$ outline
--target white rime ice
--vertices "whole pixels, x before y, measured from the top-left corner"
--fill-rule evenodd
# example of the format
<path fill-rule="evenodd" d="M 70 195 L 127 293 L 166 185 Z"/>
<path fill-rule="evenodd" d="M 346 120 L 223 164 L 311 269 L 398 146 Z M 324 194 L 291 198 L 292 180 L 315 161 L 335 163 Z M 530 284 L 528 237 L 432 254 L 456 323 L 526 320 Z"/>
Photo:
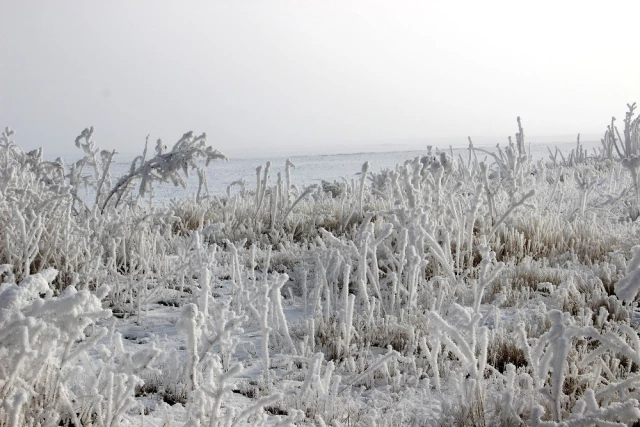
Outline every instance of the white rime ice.
<path fill-rule="evenodd" d="M 634 300 L 640 290 L 640 246 L 634 246 L 632 249 L 632 258 L 627 267 L 626 275 L 615 284 L 615 294 L 622 300 L 630 302 Z"/>
<path fill-rule="evenodd" d="M 374 161 L 355 164 L 349 178 L 302 187 L 292 183 L 293 161 L 259 165 L 252 185 L 239 176 L 225 191 L 212 191 L 217 184 L 206 171 L 207 162 L 226 158 L 207 144 L 206 134 L 185 133 L 172 147 L 159 140 L 123 170 L 116 151 L 99 149 L 93 127 L 85 129 L 75 141 L 82 159 L 67 165 L 64 160 L 45 161 L 42 149 L 24 152 L 7 127 L 0 139 L 0 426 L 295 426 L 489 425 L 494 426 L 625 426 L 640 421 L 640 322 L 637 309 L 640 293 L 640 169 L 640 122 L 631 103 L 620 132 L 612 119 L 598 148 L 579 138 L 570 153 L 549 149 L 549 159 L 535 158 L 536 144 L 527 145 L 522 120 L 517 119 L 517 135 L 496 146 L 441 150 L 431 147 L 390 169 L 376 171 Z M 164 183 L 194 187 L 194 194 L 162 203 L 154 192 Z M 295 172 L 305 175 L 304 161 Z"/>

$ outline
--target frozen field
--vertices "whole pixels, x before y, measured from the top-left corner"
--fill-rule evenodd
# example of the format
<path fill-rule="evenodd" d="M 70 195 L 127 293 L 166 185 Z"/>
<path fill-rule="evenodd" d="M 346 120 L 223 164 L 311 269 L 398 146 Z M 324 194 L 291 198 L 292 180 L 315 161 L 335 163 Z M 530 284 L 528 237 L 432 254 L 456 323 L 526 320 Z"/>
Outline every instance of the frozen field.
<path fill-rule="evenodd" d="M 38 152 L 24 153 L 8 129 L 0 138 L 0 398 L 0 426 L 289 426 L 293 425 L 344 426 L 626 426 L 640 420 L 640 346 L 637 305 L 640 282 L 639 210 L 640 123 L 629 120 L 621 142 L 608 133 L 603 144 L 562 145 L 563 155 L 550 159 L 547 144 L 527 145 L 520 128 L 512 144 L 501 144 L 502 151 L 486 148 L 296 157 L 276 159 L 232 159 L 225 164 L 203 138 L 190 133 L 168 148 L 132 165 L 114 161 L 93 142 L 93 130 L 85 129 L 76 142 L 86 157 L 68 166 L 44 161 Z M 212 198 L 197 189 L 205 174 Z M 244 178 L 244 190 L 236 185 L 227 196 L 227 186 Z M 188 183 L 186 191 L 169 183 Z"/>

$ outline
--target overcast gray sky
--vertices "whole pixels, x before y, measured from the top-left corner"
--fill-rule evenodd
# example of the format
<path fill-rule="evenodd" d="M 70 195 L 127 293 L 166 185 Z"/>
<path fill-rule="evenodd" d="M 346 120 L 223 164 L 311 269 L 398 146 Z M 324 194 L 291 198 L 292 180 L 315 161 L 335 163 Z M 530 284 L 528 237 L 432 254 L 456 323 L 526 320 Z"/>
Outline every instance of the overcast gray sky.
<path fill-rule="evenodd" d="M 15 140 L 28 148 L 42 145 L 50 156 L 74 151 L 73 140 L 85 126 L 94 125 L 99 146 L 130 153 L 141 150 L 147 133 L 171 143 L 188 130 L 206 131 L 212 144 L 230 156 L 364 151 L 383 147 L 401 149 L 422 141 L 437 142 L 448 136 L 464 145 L 466 135 L 503 142 L 515 131 L 515 116 L 522 116 L 528 136 L 601 134 L 612 114 L 622 120 L 627 102 L 640 101 L 638 38 L 638 1 L 350 1 L 258 1 L 6 0 L 0 13 L 0 125 L 16 129 Z"/>

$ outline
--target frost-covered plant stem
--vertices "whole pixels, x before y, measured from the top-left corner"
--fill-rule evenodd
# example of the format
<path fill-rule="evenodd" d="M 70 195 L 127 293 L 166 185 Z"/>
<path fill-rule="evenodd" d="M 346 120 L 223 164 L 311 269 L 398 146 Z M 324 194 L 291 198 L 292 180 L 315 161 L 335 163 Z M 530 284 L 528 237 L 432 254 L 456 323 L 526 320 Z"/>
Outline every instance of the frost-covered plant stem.
<path fill-rule="evenodd" d="M 474 310 L 478 315 L 480 312 L 480 307 L 484 293 L 487 287 L 496 280 L 502 271 L 505 264 L 495 262 L 495 253 L 491 251 L 488 245 L 484 244 L 479 246 L 479 251 L 482 257 L 482 260 L 480 264 L 479 281 L 479 286 L 475 287 L 474 298 Z"/>
<path fill-rule="evenodd" d="M 281 224 L 284 225 L 289 215 L 298 203 L 299 203 L 307 196 L 315 190 L 318 188 L 314 185 L 307 187 L 305 190 L 295 201 L 287 210 L 282 219 Z"/>
<path fill-rule="evenodd" d="M 508 217 L 514 210 L 523 205 L 524 205 L 527 200 L 535 195 L 535 190 L 531 190 L 521 197 L 520 200 L 513 199 L 509 207 L 494 225 L 489 235 L 490 237 L 497 231 L 499 227 Z"/>
<path fill-rule="evenodd" d="M 197 371 L 199 359 L 198 354 L 198 327 L 197 325 L 198 309 L 196 305 L 191 303 L 185 305 L 182 310 L 181 325 L 187 336 L 187 363 L 188 387 L 190 391 L 194 391 L 198 388 Z"/>
<path fill-rule="evenodd" d="M 291 159 L 287 159 L 285 164 L 286 194 L 287 206 L 288 206 L 290 202 L 289 197 L 290 197 L 291 185 L 291 168 L 295 169 L 295 165 L 289 160 Z"/>
<path fill-rule="evenodd" d="M 369 168 L 369 163 L 368 161 L 363 164 L 361 171 L 360 183 L 359 192 L 359 211 L 362 215 L 363 213 L 363 206 L 364 192 L 366 176 L 368 172 Z"/>
<path fill-rule="evenodd" d="M 264 173 L 262 181 L 259 186 L 258 193 L 258 199 L 256 207 L 255 218 L 257 222 L 259 213 L 264 202 L 265 195 L 267 190 L 267 185 L 269 177 L 271 163 L 272 162 L 268 161 L 265 166 Z M 257 174 L 259 174 L 259 170 L 256 168 Z M 259 175 L 258 178 L 259 180 Z"/>
<path fill-rule="evenodd" d="M 269 373 L 270 365 L 269 340 L 271 329 L 269 325 L 269 311 L 270 305 L 269 290 L 269 286 L 267 282 L 267 278 L 271 255 L 271 247 L 268 247 L 263 274 L 263 283 L 259 293 L 261 301 L 260 302 L 260 325 L 262 337 L 263 376 L 263 382 L 265 387 L 268 387 L 270 383 L 270 377 Z"/>

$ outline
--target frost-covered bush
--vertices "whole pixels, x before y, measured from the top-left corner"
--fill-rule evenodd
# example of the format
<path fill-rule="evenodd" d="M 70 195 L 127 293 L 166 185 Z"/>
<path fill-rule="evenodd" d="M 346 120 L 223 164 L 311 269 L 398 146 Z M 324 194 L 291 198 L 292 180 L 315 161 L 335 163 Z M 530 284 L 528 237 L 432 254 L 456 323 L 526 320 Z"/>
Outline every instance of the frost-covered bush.
<path fill-rule="evenodd" d="M 139 380 L 134 376 L 111 372 L 107 369 L 95 375 L 78 371 L 77 361 L 88 358 L 88 354 L 107 333 L 107 329 L 95 327 L 97 321 L 110 317 L 111 311 L 102 309 L 101 298 L 107 295 L 108 289 L 101 289 L 97 295 L 85 290 L 79 291 L 71 285 L 58 296 L 53 296 L 53 290 L 50 285 L 58 272 L 51 268 L 25 278 L 20 284 L 4 282 L 0 287 L 0 375 L 0 397 L 3 403 L 0 407 L 0 423 L 11 426 L 26 425 L 55 425 L 59 422 L 72 422 L 77 425 L 100 421 L 104 425 L 117 425 L 127 410 L 134 406 L 133 389 Z"/>
<path fill-rule="evenodd" d="M 0 172 L 0 213 L 2 221 L 6 226 L 0 236 L 0 262 L 13 265 L 16 277 L 20 279 L 47 267 L 55 267 L 60 273 L 61 287 L 74 283 L 74 275 L 79 273 L 98 258 L 106 258 L 114 252 L 119 264 L 128 262 L 127 253 L 140 252 L 131 238 L 143 223 L 155 222 L 153 228 L 170 228 L 177 218 L 166 211 L 155 214 L 136 209 L 133 203 L 152 189 L 154 183 L 171 182 L 177 185 L 185 185 L 181 174 L 188 175 L 190 169 L 199 169 L 198 160 L 203 158 L 205 162 L 225 157 L 206 144 L 206 135 L 194 136 L 192 132 L 186 134 L 167 152 L 159 142 L 155 156 L 147 159 L 147 150 L 133 161 L 129 173 L 112 184 L 111 165 L 115 152 L 101 151 L 93 140 L 93 128 L 85 129 L 75 141 L 85 156 L 68 167 L 60 158 L 54 162 L 43 161 L 42 150 L 25 153 L 12 140 L 13 131 L 7 128 L 0 138 L 0 156 L 5 167 Z M 93 190 L 94 199 L 82 200 L 83 187 Z M 131 193 L 132 185 L 139 179 L 139 188 L 136 196 Z M 129 206 L 118 209 L 118 204 L 128 200 Z M 105 210 L 111 199 L 114 209 Z"/>

